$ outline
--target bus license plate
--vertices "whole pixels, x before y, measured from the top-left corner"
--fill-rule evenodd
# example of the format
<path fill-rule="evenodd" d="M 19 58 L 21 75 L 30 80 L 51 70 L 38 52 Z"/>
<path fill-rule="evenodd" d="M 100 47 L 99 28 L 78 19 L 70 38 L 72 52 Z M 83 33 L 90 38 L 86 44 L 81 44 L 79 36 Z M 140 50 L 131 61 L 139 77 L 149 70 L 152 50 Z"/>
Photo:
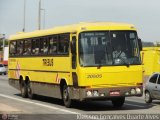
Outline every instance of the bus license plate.
<path fill-rule="evenodd" d="M 120 91 L 110 91 L 110 96 L 120 96 Z"/>

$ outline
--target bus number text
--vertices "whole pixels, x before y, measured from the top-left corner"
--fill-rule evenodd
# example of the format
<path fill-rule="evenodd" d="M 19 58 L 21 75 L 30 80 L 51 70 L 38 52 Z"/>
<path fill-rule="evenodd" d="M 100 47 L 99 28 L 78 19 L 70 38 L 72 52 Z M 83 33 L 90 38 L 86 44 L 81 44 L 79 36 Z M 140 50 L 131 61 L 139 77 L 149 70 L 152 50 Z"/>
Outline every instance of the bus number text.
<path fill-rule="evenodd" d="M 90 74 L 92 75 L 87 75 L 87 78 L 102 78 L 102 74 Z"/>

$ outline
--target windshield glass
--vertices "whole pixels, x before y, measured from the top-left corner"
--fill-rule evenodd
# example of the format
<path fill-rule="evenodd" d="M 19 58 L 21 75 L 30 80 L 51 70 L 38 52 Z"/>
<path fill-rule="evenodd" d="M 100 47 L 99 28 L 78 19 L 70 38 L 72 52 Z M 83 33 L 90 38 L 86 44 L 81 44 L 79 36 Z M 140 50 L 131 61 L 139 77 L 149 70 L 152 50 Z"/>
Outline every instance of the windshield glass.
<path fill-rule="evenodd" d="M 80 34 L 79 45 L 79 54 L 80 58 L 79 58 L 81 67 L 82 66 L 101 66 L 120 65 L 131 65 L 140 64 L 140 56 L 138 46 L 137 33 L 134 31 L 105 31 L 101 32 L 84 32 Z"/>

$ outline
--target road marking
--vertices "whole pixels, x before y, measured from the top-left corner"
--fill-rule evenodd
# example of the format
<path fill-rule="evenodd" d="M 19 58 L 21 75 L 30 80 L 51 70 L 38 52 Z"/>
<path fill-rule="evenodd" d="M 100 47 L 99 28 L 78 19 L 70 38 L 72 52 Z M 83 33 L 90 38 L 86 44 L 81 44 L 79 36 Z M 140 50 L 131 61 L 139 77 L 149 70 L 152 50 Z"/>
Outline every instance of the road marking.
<path fill-rule="evenodd" d="M 67 110 L 55 107 L 47 105 L 41 104 L 42 103 L 38 103 L 31 101 L 29 101 L 17 98 L 6 95 L 2 94 L 0 94 L 0 96 L 6 98 L 19 101 L 22 102 L 28 103 L 40 106 L 45 107 L 51 109 L 58 110 L 59 111 L 68 113 L 73 114 L 80 114 L 80 113 Z"/>
<path fill-rule="evenodd" d="M 127 105 L 137 107 L 144 108 L 146 106 L 136 105 L 125 103 L 125 105 Z"/>

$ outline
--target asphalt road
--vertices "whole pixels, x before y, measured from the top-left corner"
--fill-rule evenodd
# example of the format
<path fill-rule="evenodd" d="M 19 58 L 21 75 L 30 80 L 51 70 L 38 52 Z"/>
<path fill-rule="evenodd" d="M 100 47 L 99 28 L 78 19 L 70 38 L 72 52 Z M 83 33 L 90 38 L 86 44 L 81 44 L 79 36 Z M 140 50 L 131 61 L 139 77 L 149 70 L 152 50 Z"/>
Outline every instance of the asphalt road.
<path fill-rule="evenodd" d="M 123 107 L 118 109 L 113 107 L 110 101 L 102 101 L 82 102 L 74 102 L 74 104 L 72 108 L 67 108 L 63 106 L 63 104 L 62 100 L 41 96 L 37 96 L 36 99 L 32 100 L 26 98 L 26 99 L 22 98 L 20 95 L 20 91 L 19 91 L 8 85 L 8 80 L 7 76 L 1 75 L 0 78 L 0 114 L 4 114 L 3 115 L 4 118 L 6 113 L 8 118 L 13 119 L 13 118 L 17 120 L 21 119 L 24 120 L 24 119 L 29 120 L 33 119 L 34 120 L 60 120 L 83 119 L 87 119 L 88 116 L 82 116 L 84 115 L 101 115 L 130 114 L 160 114 L 160 101 L 154 101 L 150 104 L 146 104 L 143 97 L 132 97 L 126 98 L 126 101 Z M 108 116 L 104 117 L 107 119 L 108 118 L 109 120 Z M 133 118 L 129 116 L 128 118 Z M 1 116 L 0 115 L 0 120 L 1 120 Z"/>

